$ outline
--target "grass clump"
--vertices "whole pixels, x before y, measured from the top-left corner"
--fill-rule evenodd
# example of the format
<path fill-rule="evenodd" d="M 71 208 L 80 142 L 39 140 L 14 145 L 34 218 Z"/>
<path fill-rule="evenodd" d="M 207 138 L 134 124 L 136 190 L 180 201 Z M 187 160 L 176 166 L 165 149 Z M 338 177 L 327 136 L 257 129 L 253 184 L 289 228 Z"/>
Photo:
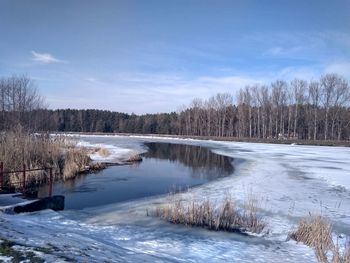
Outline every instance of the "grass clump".
<path fill-rule="evenodd" d="M 64 179 L 68 179 L 73 178 L 76 174 L 89 170 L 89 165 L 91 161 L 91 160 L 88 154 L 88 150 L 86 148 L 80 147 L 76 147 L 78 148 L 72 148 L 65 151 L 63 160 L 63 172 L 62 172 Z"/>
<path fill-rule="evenodd" d="M 21 262 L 41 263 L 45 262 L 45 260 L 36 256 L 32 251 L 26 251 L 24 252 L 16 250 L 14 247 L 16 244 L 8 240 L 0 239 L 0 255 L 8 257 L 10 257 L 12 262 L 18 263 Z"/>
<path fill-rule="evenodd" d="M 314 249 L 317 260 L 324 263 L 350 263 L 350 248 L 349 243 L 346 248 L 341 249 L 339 245 L 334 243 L 332 236 L 332 225 L 330 221 L 320 215 L 310 215 L 310 217 L 302 219 L 299 223 L 297 229 L 290 234 L 290 238 L 291 238 L 298 242 L 301 242 L 310 247 Z"/>
<path fill-rule="evenodd" d="M 141 162 L 142 160 L 142 158 L 140 154 L 134 153 L 136 154 L 131 155 L 128 159 L 127 162 Z"/>
<path fill-rule="evenodd" d="M 176 199 L 174 202 L 162 207 L 158 207 L 155 212 L 155 216 L 159 217 L 173 224 L 180 224 L 190 226 L 202 227 L 210 230 L 219 231 L 223 231 L 244 233 L 248 232 L 257 233 L 261 233 L 267 225 L 258 214 L 257 211 L 258 209 L 256 200 L 250 200 L 241 210 L 237 207 L 235 202 L 231 197 L 227 196 L 222 201 L 218 203 L 210 200 L 185 202 Z"/>
<path fill-rule="evenodd" d="M 6 172 L 17 171 L 22 171 L 25 165 L 26 170 L 47 168 L 53 168 L 54 180 L 64 180 L 72 178 L 79 173 L 89 171 L 91 165 L 95 171 L 105 168 L 103 165 L 93 164 L 89 156 L 90 154 L 89 150 L 84 147 L 78 147 L 73 140 L 60 136 L 53 137 L 48 134 L 33 134 L 25 131 L 20 126 L 10 131 L 0 132 L 0 160 L 4 165 L 5 177 L 4 188 L 21 188 L 23 183 L 23 177 L 22 173 L 16 173 L 6 174 Z M 48 182 L 49 178 L 48 169 L 45 171 L 34 171 L 26 173 L 26 187 L 34 187 Z"/>
<path fill-rule="evenodd" d="M 45 135 L 31 134 L 24 131 L 19 127 L 17 129 L 0 133 L 0 161 L 4 162 L 5 169 L 10 171 L 23 169 L 23 165 L 25 164 L 27 169 L 41 168 L 43 167 L 58 166 L 62 156 L 62 147 L 67 143 L 61 138 L 51 139 L 49 135 Z"/>
<path fill-rule="evenodd" d="M 331 263 L 350 263 L 350 244 L 348 243 L 346 247 L 342 250 L 337 242 L 333 251 L 333 254 Z"/>
<path fill-rule="evenodd" d="M 98 148 L 97 150 L 96 148 L 96 152 L 102 157 L 108 157 L 110 155 L 110 151 L 108 149 L 104 148 Z"/>

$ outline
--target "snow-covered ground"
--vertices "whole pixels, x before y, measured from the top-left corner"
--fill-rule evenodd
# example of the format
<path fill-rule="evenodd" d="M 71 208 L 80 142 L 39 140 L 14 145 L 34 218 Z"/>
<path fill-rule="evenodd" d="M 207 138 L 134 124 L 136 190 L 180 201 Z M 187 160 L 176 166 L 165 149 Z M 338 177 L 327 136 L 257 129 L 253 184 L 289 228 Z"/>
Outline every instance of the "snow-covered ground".
<path fill-rule="evenodd" d="M 14 215 L 0 213 L 1 232 L 0 236 L 14 241 L 24 248 L 28 247 L 40 254 L 45 249 L 44 257 L 49 261 L 63 261 L 67 258 L 72 258 L 78 261 L 99 262 L 107 261 L 120 262 L 250 262 L 316 262 L 313 251 L 309 248 L 293 241 L 286 241 L 288 233 L 296 224 L 301 217 L 307 216 L 310 212 L 321 213 L 333 221 L 335 232 L 350 235 L 350 148 L 281 145 L 173 139 L 175 138 L 102 136 L 80 136 L 81 144 L 102 145 L 112 151 L 115 158 L 120 154 L 145 151 L 143 141 L 159 141 L 207 146 L 217 153 L 246 160 L 237 165 L 234 176 L 227 177 L 192 189 L 188 192 L 178 195 L 181 199 L 204 198 L 219 199 L 229 192 L 238 202 L 242 202 L 251 191 L 261 200 L 262 211 L 270 231 L 265 237 L 248 237 L 230 233 L 214 232 L 198 229 L 172 225 L 147 216 L 146 211 L 168 201 L 169 196 L 161 196 L 78 211 L 66 211 L 62 212 L 44 211 L 37 213 Z"/>
<path fill-rule="evenodd" d="M 85 141 L 79 141 L 76 146 L 80 146 L 95 149 L 103 149 L 107 150 L 107 154 L 105 155 L 100 155 L 102 154 L 98 151 L 94 152 L 95 153 L 90 154 L 90 158 L 94 161 L 101 162 L 118 162 L 122 160 L 127 160 L 131 155 L 135 154 L 135 151 L 129 148 L 125 148 L 118 146 L 100 143 L 96 144 L 93 144 L 89 142 Z"/>

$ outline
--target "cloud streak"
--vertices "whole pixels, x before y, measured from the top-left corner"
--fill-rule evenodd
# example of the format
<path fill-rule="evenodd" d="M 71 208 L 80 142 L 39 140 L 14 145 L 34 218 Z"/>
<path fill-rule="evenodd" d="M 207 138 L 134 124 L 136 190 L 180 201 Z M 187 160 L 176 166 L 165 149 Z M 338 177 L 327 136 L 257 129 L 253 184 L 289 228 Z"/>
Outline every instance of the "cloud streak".
<path fill-rule="evenodd" d="M 32 56 L 32 60 L 43 64 L 47 64 L 60 63 L 65 62 L 53 56 L 52 54 L 48 53 L 40 53 L 33 51 L 31 51 Z"/>
<path fill-rule="evenodd" d="M 341 74 L 350 79 L 350 76 L 346 74 L 350 68 L 348 60 L 336 63 L 320 65 L 318 64 L 306 66 L 289 66 L 279 69 L 273 71 L 269 70 L 246 73 L 234 73 L 218 76 L 206 75 L 202 75 L 190 78 L 178 73 L 172 72 L 159 74 L 151 73 L 134 73 L 110 71 L 108 74 L 97 75 L 93 77 L 84 75 L 77 77 L 77 75 L 71 76 L 70 83 L 64 93 L 60 92 L 48 95 L 48 100 L 52 108 L 97 108 L 131 113 L 134 112 L 138 114 L 175 111 L 183 105 L 187 105 L 195 98 L 207 99 L 211 96 L 221 93 L 229 93 L 235 96 L 238 90 L 248 85 L 260 84 L 264 84 L 268 85 L 279 78 L 288 81 L 298 78 L 309 80 L 316 80 L 324 74 L 332 72 Z M 79 98 L 79 100 L 71 99 L 72 98 Z"/>
<path fill-rule="evenodd" d="M 349 79 L 350 81 L 350 62 L 340 62 L 338 63 L 333 63 L 328 65 L 325 70 L 325 73 L 337 73 Z"/>
<path fill-rule="evenodd" d="M 139 114 L 146 113 L 166 112 L 175 111 L 182 105 L 187 105 L 195 98 L 199 98 L 206 99 L 218 93 L 222 93 L 227 92 L 235 95 L 238 89 L 250 84 L 260 83 L 264 83 L 264 80 L 257 78 L 237 75 L 220 77 L 202 76 L 188 79 L 176 74 L 142 74 L 137 73 L 133 74 L 111 74 L 112 77 L 104 78 L 101 76 L 97 79 L 93 78 L 94 81 L 89 81 L 91 78 L 81 77 L 82 81 L 72 84 L 75 88 L 64 93 L 49 94 L 48 99 L 51 108 L 95 108 L 119 111 L 131 113 L 134 112 Z M 81 100 L 72 100 L 71 97 L 79 97 Z"/>

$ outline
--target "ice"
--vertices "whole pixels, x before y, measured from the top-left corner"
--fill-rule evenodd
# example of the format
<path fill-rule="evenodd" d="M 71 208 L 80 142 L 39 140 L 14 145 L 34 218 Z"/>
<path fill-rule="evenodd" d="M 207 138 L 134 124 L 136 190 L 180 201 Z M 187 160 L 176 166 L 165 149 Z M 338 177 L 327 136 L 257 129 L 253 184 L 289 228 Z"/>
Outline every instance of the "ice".
<path fill-rule="evenodd" d="M 296 225 L 299 220 L 310 213 L 321 213 L 332 221 L 336 234 L 341 237 L 340 244 L 344 244 L 346 235 L 350 236 L 350 167 L 349 163 L 350 149 L 343 147 L 327 147 L 208 141 L 192 140 L 183 140 L 179 138 L 150 137 L 142 136 L 132 137 L 114 136 L 83 136 L 78 139 L 84 143 L 115 149 L 114 158 L 120 158 L 127 151 L 144 152 L 143 142 L 156 141 L 206 146 L 215 152 L 243 160 L 236 163 L 236 171 L 234 175 L 191 189 L 185 193 L 178 194 L 178 198 L 189 201 L 193 198 L 208 198 L 218 200 L 229 192 L 241 205 L 248 194 L 252 193 L 260 199 L 261 213 L 268 224 L 269 234 L 264 236 L 247 237 L 231 233 L 215 232 L 194 228 L 172 225 L 148 216 L 146 211 L 171 200 L 171 196 L 161 196 L 78 211 L 65 211 L 58 213 L 50 211 L 19 215 L 0 214 L 1 236 L 27 246 L 40 247 L 54 246 L 55 250 L 47 257 L 62 259 L 65 254 L 79 261 L 100 262 L 104 260 L 118 262 L 232 262 L 316 262 L 314 253 L 310 248 L 292 241 L 286 241 L 288 234 Z"/>
<path fill-rule="evenodd" d="M 119 138 L 122 136 L 114 135 L 98 135 L 76 134 L 72 134 L 68 133 L 66 134 L 51 134 L 52 137 L 59 136 L 65 136 L 76 142 L 76 145 L 79 146 L 88 148 L 96 150 L 97 149 L 103 148 L 108 151 L 108 155 L 106 156 L 101 155 L 98 151 L 90 154 L 90 158 L 94 161 L 99 162 L 111 162 L 115 163 L 122 162 L 129 159 L 133 155 L 145 152 L 145 147 L 135 147 L 135 144 L 132 145 L 128 144 L 125 145 L 122 141 L 119 141 L 119 144 L 115 144 L 115 138 Z M 112 137 L 113 144 L 108 143 L 108 140 L 111 140 Z M 93 140 L 98 139 L 100 140 Z"/>
<path fill-rule="evenodd" d="M 1 216 L 1 224 L 8 226 L 1 233 L 16 242 L 23 243 L 29 246 L 52 248 L 50 253 L 46 252 L 48 256 L 57 260 L 66 256 L 81 262 L 87 261 L 92 262 L 110 261 L 117 262 L 177 262 L 181 261 L 192 262 L 225 262 L 229 261 L 250 262 L 297 262 L 315 262 L 312 251 L 307 247 L 297 245 L 293 242 L 267 242 L 258 238 L 247 238 L 231 234 L 213 233 L 201 230 L 194 230 L 180 226 L 178 230 L 173 226 L 156 227 L 132 225 L 118 225 L 106 226 L 84 223 L 79 220 L 71 220 L 65 217 L 63 213 L 59 214 L 51 211 L 45 211 L 35 214 L 26 214 L 18 216 L 12 216 L 5 214 Z M 283 261 L 287 252 L 290 260 Z"/>
<path fill-rule="evenodd" d="M 12 262 L 12 257 L 2 256 L 0 256 L 0 262 L 4 262 L 4 263 L 8 262 Z"/>
<path fill-rule="evenodd" d="M 116 162 L 124 160 L 127 160 L 131 155 L 135 154 L 135 151 L 133 150 L 115 146 L 113 145 L 103 144 L 99 143 L 95 144 L 84 141 L 81 141 L 76 144 L 79 146 L 95 149 L 105 148 L 108 152 L 108 156 L 102 156 L 98 151 L 94 153 L 90 154 L 90 158 L 94 161 L 103 162 Z"/>

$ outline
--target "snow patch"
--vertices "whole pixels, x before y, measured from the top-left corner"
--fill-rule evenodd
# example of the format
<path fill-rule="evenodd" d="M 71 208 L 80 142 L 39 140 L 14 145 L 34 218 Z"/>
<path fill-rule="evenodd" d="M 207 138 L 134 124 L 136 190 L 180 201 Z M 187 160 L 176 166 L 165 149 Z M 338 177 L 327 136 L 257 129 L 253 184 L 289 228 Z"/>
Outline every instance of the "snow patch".
<path fill-rule="evenodd" d="M 105 149 L 109 152 L 106 156 L 101 155 L 99 151 L 97 151 L 89 155 L 90 157 L 93 161 L 104 162 L 118 162 L 122 160 L 126 160 L 130 158 L 131 156 L 135 154 L 135 150 L 123 148 L 112 145 L 104 144 L 92 144 L 88 142 L 84 141 L 79 141 L 76 146 L 80 146 L 93 149 Z"/>
<path fill-rule="evenodd" d="M 50 211 L 20 215 L 11 215 L 0 213 L 1 235 L 22 244 L 34 246 L 47 247 L 49 242 L 57 249 L 54 255 L 58 258 L 65 254 L 78 261 L 99 262 L 103 261 L 124 262 L 142 262 L 146 261 L 177 262 L 317 262 L 312 249 L 291 240 L 286 242 L 287 235 L 297 224 L 300 219 L 312 212 L 320 212 L 332 221 L 336 233 L 350 235 L 350 165 L 349 161 L 350 149 L 343 147 L 284 145 L 230 142 L 204 141 L 188 139 L 141 136 L 96 136 L 80 136 L 81 145 L 108 147 L 116 159 L 133 151 L 142 151 L 142 143 L 146 141 L 159 141 L 206 146 L 218 153 L 245 160 L 237 166 L 234 175 L 192 189 L 178 196 L 183 200 L 191 200 L 194 196 L 219 200 L 228 192 L 241 204 L 248 193 L 252 192 L 261 199 L 261 212 L 268 224 L 271 233 L 264 237 L 245 237 L 230 233 L 212 232 L 200 229 L 175 226 L 146 216 L 146 210 L 168 202 L 172 197 L 162 196 L 78 211 L 65 211 L 58 213 Z"/>

